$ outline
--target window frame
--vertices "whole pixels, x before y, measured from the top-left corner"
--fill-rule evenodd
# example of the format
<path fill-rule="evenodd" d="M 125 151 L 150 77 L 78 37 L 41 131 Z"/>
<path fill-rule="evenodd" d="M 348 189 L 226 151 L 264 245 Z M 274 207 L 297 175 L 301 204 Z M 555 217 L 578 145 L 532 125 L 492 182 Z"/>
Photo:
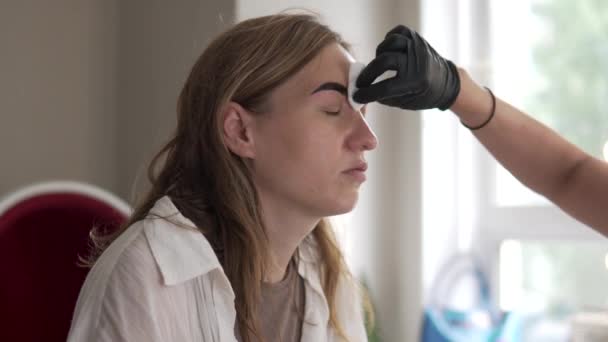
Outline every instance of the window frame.
<path fill-rule="evenodd" d="M 500 296 L 499 280 L 500 246 L 506 240 L 566 241 L 579 240 L 585 241 L 598 240 L 599 234 L 566 214 L 553 204 L 537 205 L 501 206 L 496 204 L 496 176 L 498 163 L 473 136 L 468 130 L 460 125 L 454 114 L 450 120 L 437 111 L 423 115 L 423 188 L 424 266 L 424 287 L 426 297 L 441 264 L 456 252 L 472 252 L 482 259 L 490 279 L 491 289 L 497 300 Z M 492 64 L 492 2 L 501 0 L 431 0 L 423 9 L 423 34 L 434 47 L 437 40 L 440 44 L 437 51 L 466 69 L 476 81 L 491 88 L 494 84 L 492 70 L 498 66 Z M 433 27 L 432 20 L 437 20 L 436 13 L 437 6 L 444 6 L 458 19 L 450 18 L 438 28 Z M 433 184 L 438 175 L 437 168 L 442 170 L 444 177 L 443 184 L 452 183 L 447 189 L 447 198 L 441 195 L 442 189 Z M 435 249 L 433 241 L 437 235 L 446 233 L 454 238 Z M 437 156 L 437 147 L 432 145 L 440 145 L 445 147 L 443 155 L 450 155 L 450 160 L 441 160 L 441 156 Z M 440 220 L 435 216 L 438 210 L 454 222 L 448 223 Z M 446 44 L 444 40 L 451 40 L 452 44 Z"/>

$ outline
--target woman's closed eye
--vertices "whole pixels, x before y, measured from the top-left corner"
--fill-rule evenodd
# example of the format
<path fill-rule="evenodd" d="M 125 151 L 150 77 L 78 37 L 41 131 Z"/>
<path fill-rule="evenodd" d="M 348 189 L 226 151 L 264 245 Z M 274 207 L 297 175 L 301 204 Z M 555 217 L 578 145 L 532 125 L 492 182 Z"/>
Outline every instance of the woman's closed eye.
<path fill-rule="evenodd" d="M 344 95 L 336 91 L 320 91 L 315 94 L 315 99 L 320 110 L 329 115 L 335 116 L 339 115 L 342 110 L 345 103 L 345 99 Z"/>
<path fill-rule="evenodd" d="M 330 101 L 325 101 L 325 103 L 321 103 L 320 105 L 320 109 L 325 113 L 329 115 L 335 116 L 339 115 L 342 111 L 344 105 L 348 105 L 346 104 L 345 104 L 343 99 L 333 99 Z"/>
<path fill-rule="evenodd" d="M 339 115 L 340 111 L 341 113 L 341 108 L 329 108 L 327 109 L 323 109 L 324 112 L 329 115 L 335 115 L 333 116 Z"/>

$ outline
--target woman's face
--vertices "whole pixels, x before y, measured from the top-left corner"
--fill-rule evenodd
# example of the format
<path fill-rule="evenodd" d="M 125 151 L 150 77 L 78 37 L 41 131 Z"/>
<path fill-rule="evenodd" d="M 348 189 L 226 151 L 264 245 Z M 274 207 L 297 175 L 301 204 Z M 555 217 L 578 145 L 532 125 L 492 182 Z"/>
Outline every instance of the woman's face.
<path fill-rule="evenodd" d="M 303 210 L 308 215 L 323 217 L 344 213 L 352 210 L 357 201 L 359 188 L 365 179 L 365 152 L 374 149 L 377 144 L 377 139 L 364 118 L 365 108 L 359 113 L 350 106 L 347 97 L 349 67 L 353 59 L 339 44 L 331 44 L 325 48 L 307 65 L 270 94 L 267 113 L 255 116 L 253 127 L 255 146 L 255 156 L 253 160 L 254 180 L 263 201 L 268 200 L 295 210 Z"/>

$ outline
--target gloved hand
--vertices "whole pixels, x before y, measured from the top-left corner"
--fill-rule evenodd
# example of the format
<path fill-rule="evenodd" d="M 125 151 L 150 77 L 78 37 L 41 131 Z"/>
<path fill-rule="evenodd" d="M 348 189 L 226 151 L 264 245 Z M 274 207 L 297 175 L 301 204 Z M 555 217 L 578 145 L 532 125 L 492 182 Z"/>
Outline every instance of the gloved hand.
<path fill-rule="evenodd" d="M 359 89 L 353 96 L 354 100 L 360 103 L 366 103 L 377 101 L 386 105 L 411 110 L 418 110 L 436 108 L 443 110 L 448 109 L 455 101 L 460 90 L 460 81 L 456 66 L 450 61 L 441 57 L 417 32 L 404 26 L 399 25 L 387 33 L 384 40 L 377 46 L 376 57 L 362 71 L 357 79 L 356 85 Z M 398 72 L 394 77 L 372 84 L 376 78 L 390 69 Z"/>

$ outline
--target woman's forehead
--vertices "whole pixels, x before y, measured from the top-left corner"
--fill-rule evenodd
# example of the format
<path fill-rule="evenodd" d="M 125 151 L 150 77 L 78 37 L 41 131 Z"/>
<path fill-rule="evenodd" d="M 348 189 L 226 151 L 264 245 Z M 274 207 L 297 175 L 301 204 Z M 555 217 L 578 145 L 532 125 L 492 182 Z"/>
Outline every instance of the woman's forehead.
<path fill-rule="evenodd" d="M 346 86 L 348 85 L 348 77 L 350 65 L 354 60 L 348 52 L 338 44 L 331 44 L 321 50 L 321 52 L 286 82 L 283 86 L 284 95 L 291 97 L 296 96 L 301 97 L 310 95 L 321 85 L 328 82 L 337 83 Z"/>

